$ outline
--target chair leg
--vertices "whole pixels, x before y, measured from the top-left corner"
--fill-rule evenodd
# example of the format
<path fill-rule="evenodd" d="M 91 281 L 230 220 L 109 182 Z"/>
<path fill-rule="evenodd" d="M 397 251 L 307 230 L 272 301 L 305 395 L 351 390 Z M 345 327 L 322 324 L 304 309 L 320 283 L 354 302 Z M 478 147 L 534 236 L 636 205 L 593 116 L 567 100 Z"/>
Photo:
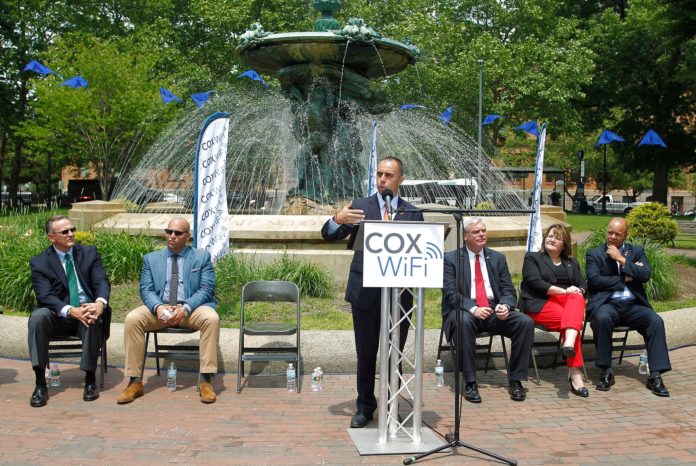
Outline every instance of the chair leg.
<path fill-rule="evenodd" d="M 141 374 L 140 376 L 141 380 L 143 379 L 145 364 L 147 357 L 148 348 L 149 344 L 149 339 L 150 333 L 146 331 L 145 338 L 144 351 L 142 364 L 141 369 Z"/>
<path fill-rule="evenodd" d="M 494 336 L 490 335 L 488 344 L 487 348 L 486 359 L 484 368 L 484 372 L 487 373 L 489 366 L 489 362 L 491 358 L 492 344 L 492 343 Z"/>
<path fill-rule="evenodd" d="M 106 362 L 106 341 L 104 340 L 103 339 L 101 347 L 100 364 L 100 388 L 103 389 L 104 387 L 104 377 Z"/>
<path fill-rule="evenodd" d="M 618 362 L 619 366 L 622 362 L 624 355 L 628 337 L 629 335 L 629 331 L 626 331 L 621 342 L 621 349 L 619 358 Z"/>
<path fill-rule="evenodd" d="M 534 349 L 533 347 L 531 350 L 531 356 L 536 379 L 536 383 L 539 387 L 541 385 L 540 380 L 538 369 Z"/>
<path fill-rule="evenodd" d="M 155 353 L 157 376 L 161 376 L 160 369 L 159 353 L 158 340 L 158 335 L 156 331 L 154 334 Z"/>
<path fill-rule="evenodd" d="M 503 352 L 504 359 L 506 372 L 508 375 L 508 380 L 509 378 L 509 360 L 506 346 L 505 339 L 503 335 L 500 335 L 501 339 L 501 344 Z"/>
<path fill-rule="evenodd" d="M 443 343 L 444 331 L 441 326 L 441 329 L 438 346 L 436 359 L 441 359 L 441 353 L 443 345 Z"/>

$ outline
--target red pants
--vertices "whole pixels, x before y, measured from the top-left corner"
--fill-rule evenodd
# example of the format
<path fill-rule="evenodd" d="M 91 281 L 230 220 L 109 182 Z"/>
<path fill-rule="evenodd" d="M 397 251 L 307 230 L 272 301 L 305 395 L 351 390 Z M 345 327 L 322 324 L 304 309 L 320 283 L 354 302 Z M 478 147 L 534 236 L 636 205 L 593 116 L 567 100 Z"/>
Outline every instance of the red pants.
<path fill-rule="evenodd" d="M 530 313 L 528 314 L 536 323 L 544 326 L 550 330 L 560 332 L 563 341 L 565 334 L 564 330 L 570 328 L 576 329 L 578 332 L 574 347 L 576 355 L 572 358 L 567 358 L 566 362 L 568 367 L 581 367 L 583 364 L 582 349 L 582 345 L 580 333 L 582 328 L 585 308 L 585 300 L 583 295 L 579 294 L 570 294 L 566 295 L 556 295 L 550 296 L 547 302 L 538 313 Z"/>

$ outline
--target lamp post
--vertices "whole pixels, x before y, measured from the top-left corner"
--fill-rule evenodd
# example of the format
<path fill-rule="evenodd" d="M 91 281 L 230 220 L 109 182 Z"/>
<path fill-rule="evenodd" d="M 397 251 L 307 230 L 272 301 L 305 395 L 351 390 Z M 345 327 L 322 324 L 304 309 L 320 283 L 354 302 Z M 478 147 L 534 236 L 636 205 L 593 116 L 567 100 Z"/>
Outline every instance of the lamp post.
<path fill-rule="evenodd" d="M 478 127 L 477 168 L 477 205 L 480 201 L 479 197 L 481 192 L 482 150 L 482 142 L 483 98 L 483 65 L 484 61 L 478 58 L 477 62 L 479 66 L 479 86 Z"/>
<path fill-rule="evenodd" d="M 601 213 L 606 215 L 606 193 L 607 171 L 606 146 L 610 143 L 614 141 L 620 142 L 624 142 L 624 139 L 619 135 L 608 130 L 604 130 L 600 135 L 596 144 L 595 143 L 595 147 L 604 146 L 603 151 L 603 183 L 602 202 L 602 206 Z"/>

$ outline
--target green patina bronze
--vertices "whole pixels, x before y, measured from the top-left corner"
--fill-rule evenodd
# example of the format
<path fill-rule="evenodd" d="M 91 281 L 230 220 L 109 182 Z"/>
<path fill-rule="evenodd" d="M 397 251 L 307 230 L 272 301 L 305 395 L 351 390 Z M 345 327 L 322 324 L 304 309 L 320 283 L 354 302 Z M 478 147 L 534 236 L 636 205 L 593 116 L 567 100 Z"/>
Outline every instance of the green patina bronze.
<path fill-rule="evenodd" d="M 295 136 L 302 146 L 299 156 L 299 176 L 297 189 L 289 194 L 298 194 L 322 202 L 335 202 L 360 196 L 365 175 L 365 152 L 356 133 L 355 117 L 361 112 L 376 114 L 392 110 L 379 86 L 372 80 L 398 73 L 417 60 L 419 51 L 414 45 L 384 38 L 361 20 L 353 17 L 343 28 L 333 16 L 341 8 L 341 0 L 313 0 L 313 5 L 322 15 L 315 23 L 314 32 L 268 33 L 257 23 L 241 36 L 238 51 L 243 61 L 259 73 L 276 76 L 280 83 L 282 93 L 292 101 L 292 109 L 295 116 L 293 127 Z"/>

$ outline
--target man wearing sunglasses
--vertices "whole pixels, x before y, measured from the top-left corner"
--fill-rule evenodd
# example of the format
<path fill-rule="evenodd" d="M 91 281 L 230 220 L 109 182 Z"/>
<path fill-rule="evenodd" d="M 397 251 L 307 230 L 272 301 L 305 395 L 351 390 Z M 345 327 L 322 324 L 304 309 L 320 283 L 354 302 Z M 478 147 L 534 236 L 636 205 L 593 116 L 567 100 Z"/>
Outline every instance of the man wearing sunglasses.
<path fill-rule="evenodd" d="M 200 370 L 203 380 L 199 386 L 200 401 L 207 404 L 216 402 L 216 395 L 211 384 L 211 375 L 217 372 L 217 358 L 220 327 L 218 314 L 215 309 L 215 274 L 210 253 L 201 249 L 193 249 L 186 244 L 191 236 L 189 222 L 182 218 L 176 217 L 171 219 L 165 231 L 167 247 L 144 256 L 141 273 L 140 288 L 143 305 L 129 312 L 125 320 L 124 334 L 126 358 L 126 374 L 130 382 L 117 399 L 118 404 L 130 403 L 145 393 L 141 377 L 143 366 L 145 333 L 169 327 L 183 327 L 200 331 Z"/>
<path fill-rule="evenodd" d="M 82 245 L 75 242 L 75 228 L 66 216 L 52 216 L 45 224 L 45 231 L 52 245 L 30 260 L 32 284 L 38 304 L 29 318 L 28 346 L 37 384 L 29 402 L 33 408 L 47 405 L 48 395 L 45 372 L 48 361 L 48 345 L 50 337 L 79 334 L 82 341 L 82 354 L 79 368 L 85 372 L 84 401 L 94 401 L 99 397 L 95 375 L 103 335 L 108 336 L 110 321 L 110 311 L 108 304 L 110 285 L 99 255 L 95 247 Z"/>

